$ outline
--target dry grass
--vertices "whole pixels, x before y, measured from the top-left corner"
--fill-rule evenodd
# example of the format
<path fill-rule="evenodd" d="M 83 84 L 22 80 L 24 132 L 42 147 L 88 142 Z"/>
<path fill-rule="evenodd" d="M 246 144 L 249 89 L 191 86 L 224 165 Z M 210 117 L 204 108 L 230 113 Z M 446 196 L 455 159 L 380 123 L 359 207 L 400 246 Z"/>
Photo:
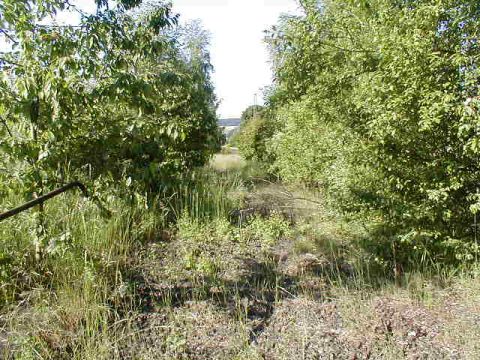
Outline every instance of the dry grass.
<path fill-rule="evenodd" d="M 74 273 L 65 272 L 61 288 L 49 291 L 43 288 L 29 291 L 24 298 L 1 315 L 0 343 L 6 355 L 21 359 L 39 358 L 126 359 L 468 359 L 480 359 L 480 286 L 475 272 L 426 274 L 418 272 L 405 273 L 396 281 L 375 263 L 374 256 L 361 246 L 368 233 L 361 222 L 346 220 L 323 203 L 321 194 L 256 179 L 237 180 L 235 172 L 244 174 L 245 164 L 235 155 L 219 155 L 214 161 L 221 188 L 220 195 L 229 199 L 198 199 L 193 190 L 180 194 L 185 200 L 176 212 L 176 223 L 159 231 L 153 219 L 137 219 L 128 229 L 142 234 L 149 229 L 149 240 L 129 260 L 121 254 L 123 270 L 113 287 L 101 282 L 110 279 L 96 274 L 87 261 L 77 265 L 80 276 L 73 282 Z M 122 224 L 112 224 L 107 233 L 111 242 L 125 235 Z M 125 309 L 112 317 L 113 309 Z M 239 222 L 236 213 L 247 215 Z M 69 264 L 57 264 L 57 271 Z M 209 186 L 220 186 L 215 182 L 209 181 Z M 205 185 L 205 195 L 212 190 Z"/>
<path fill-rule="evenodd" d="M 236 154 L 216 154 L 210 163 L 210 165 L 214 170 L 218 171 L 237 170 L 242 168 L 246 166 L 246 162 L 240 155 Z"/>
<path fill-rule="evenodd" d="M 167 310 L 154 313 L 142 314 L 137 320 L 138 327 L 137 334 L 121 353 L 121 358 L 150 359 L 231 359 L 243 349 L 245 343 L 248 339 L 248 333 L 242 328 L 241 324 L 230 317 L 227 312 L 219 308 L 210 302 L 202 301 L 195 301 Z"/>
<path fill-rule="evenodd" d="M 470 272 L 463 275 L 440 274 L 436 277 L 419 273 L 405 273 L 399 282 L 386 275 L 382 276 L 367 268 L 373 257 L 359 245 L 367 234 L 362 224 L 346 220 L 322 206 L 321 195 L 266 182 L 258 182 L 244 197 L 244 208 L 253 212 L 243 223 L 231 222 L 224 218 L 201 223 L 187 216 L 180 221 L 170 241 L 153 247 L 143 261 L 145 286 L 150 300 L 144 326 L 155 328 L 160 318 L 162 330 L 147 338 L 156 340 L 155 345 L 144 345 L 145 338 L 134 344 L 147 352 L 144 358 L 212 359 L 457 359 L 480 359 L 480 351 L 477 340 L 480 333 L 480 288 Z M 162 349 L 162 355 L 155 355 L 147 349 Z M 279 215 L 283 222 L 271 220 Z"/>

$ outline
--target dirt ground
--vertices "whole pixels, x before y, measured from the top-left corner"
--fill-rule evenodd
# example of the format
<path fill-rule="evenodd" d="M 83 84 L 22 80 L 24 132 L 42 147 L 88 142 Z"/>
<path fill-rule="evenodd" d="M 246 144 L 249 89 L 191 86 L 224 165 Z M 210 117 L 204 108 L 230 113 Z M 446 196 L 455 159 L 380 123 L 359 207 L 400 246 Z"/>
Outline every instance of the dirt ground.
<path fill-rule="evenodd" d="M 235 231 L 220 236 L 200 235 L 192 241 L 177 236 L 153 245 L 143 253 L 139 291 L 144 298 L 145 310 L 136 317 L 132 325 L 134 331 L 119 356 L 130 359 L 365 359 L 477 359 L 480 353 L 480 284 L 470 277 L 445 287 L 437 287 L 427 279 L 420 279 L 414 290 L 394 284 L 375 289 L 366 284 L 359 286 L 354 262 L 349 259 L 348 244 L 355 236 L 326 211 L 319 202 L 306 200 L 302 195 L 273 184 L 262 184 L 247 195 L 245 207 L 265 218 L 281 212 L 294 231 L 265 246 L 259 239 L 241 243 L 233 235 Z M 197 256 L 206 256 L 214 265 L 214 272 L 186 266 L 182 259 L 193 247 Z"/>

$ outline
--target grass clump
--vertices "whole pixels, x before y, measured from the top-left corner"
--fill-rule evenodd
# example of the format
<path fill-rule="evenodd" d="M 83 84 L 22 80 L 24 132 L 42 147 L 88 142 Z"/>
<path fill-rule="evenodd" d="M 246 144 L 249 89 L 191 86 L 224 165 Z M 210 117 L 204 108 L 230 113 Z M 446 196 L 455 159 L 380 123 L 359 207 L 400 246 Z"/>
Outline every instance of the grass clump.
<path fill-rule="evenodd" d="M 109 220 L 90 202 L 69 195 L 46 206 L 47 231 L 42 245 L 45 251 L 41 261 L 34 261 L 35 222 L 13 219 L 16 227 L 0 226 L 6 250 L 18 255 L 8 271 L 24 266 L 23 273 L 30 276 L 30 282 L 21 282 L 21 273 L 4 283 L 5 294 L 1 317 L 0 343 L 6 358 L 93 359 L 238 359 L 373 358 L 397 359 L 406 358 L 476 358 L 480 353 L 475 341 L 479 294 L 475 269 L 425 268 L 424 263 L 397 273 L 391 264 L 377 261 L 375 252 L 364 244 L 375 241 L 372 223 L 364 219 L 348 218 L 330 208 L 320 193 L 259 178 L 259 170 L 243 168 L 221 171 L 209 168 L 196 172 L 171 192 L 149 201 L 123 202 L 112 200 L 107 204 L 114 214 Z"/>
<path fill-rule="evenodd" d="M 37 231 L 36 214 L 26 213 L 0 224 L 0 240 L 2 244 L 2 290 L 1 294 L 2 308 L 1 320 L 4 336 L 3 357 L 8 358 L 109 358 L 115 346 L 116 330 L 114 324 L 133 308 L 133 300 L 128 300 L 130 287 L 129 272 L 137 252 L 143 244 L 154 239 L 162 227 L 162 214 L 153 209 L 147 209 L 118 200 L 109 201 L 107 205 L 114 213 L 108 220 L 91 201 L 79 198 L 74 195 L 63 195 L 63 197 L 52 200 L 45 206 L 43 233 Z M 35 243 L 40 243 L 41 257 L 35 260 Z"/>

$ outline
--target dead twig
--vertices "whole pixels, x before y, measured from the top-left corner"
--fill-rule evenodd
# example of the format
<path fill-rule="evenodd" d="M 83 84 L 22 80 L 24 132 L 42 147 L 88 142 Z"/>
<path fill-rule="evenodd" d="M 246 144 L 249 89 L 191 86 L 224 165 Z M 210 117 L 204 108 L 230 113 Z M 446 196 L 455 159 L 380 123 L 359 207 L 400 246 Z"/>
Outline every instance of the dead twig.
<path fill-rule="evenodd" d="M 0 32 L 4 34 L 9 40 L 15 44 L 18 44 L 19 43 L 13 36 L 9 34 L 7 30 L 3 29 L 0 28 Z"/>
<path fill-rule="evenodd" d="M 0 117 L 0 121 L 2 122 L 10 136 L 11 137 L 13 137 L 13 135 L 10 129 L 9 128 L 7 123 L 6 120 Z"/>

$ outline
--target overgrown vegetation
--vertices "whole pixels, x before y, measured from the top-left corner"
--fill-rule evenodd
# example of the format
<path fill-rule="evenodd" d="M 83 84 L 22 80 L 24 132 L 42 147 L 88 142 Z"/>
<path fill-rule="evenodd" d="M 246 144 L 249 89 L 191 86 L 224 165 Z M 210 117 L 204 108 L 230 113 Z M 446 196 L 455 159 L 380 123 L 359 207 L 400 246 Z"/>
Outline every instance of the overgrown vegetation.
<path fill-rule="evenodd" d="M 272 129 L 266 121 L 263 107 L 257 105 L 248 107 L 243 113 L 241 118 L 242 120 L 239 130 L 229 142 L 238 147 L 242 155 L 245 159 L 260 162 L 266 162 L 269 154 L 266 147 L 266 140 L 273 135 Z"/>
<path fill-rule="evenodd" d="M 242 134 L 249 158 L 268 159 L 272 171 L 286 181 L 299 182 L 323 189 L 335 205 L 347 213 L 376 218 L 381 226 L 377 242 L 379 253 L 385 261 L 415 264 L 421 259 L 429 262 L 462 263 L 475 261 L 479 251 L 473 224 L 478 208 L 478 94 L 479 78 L 478 65 L 479 8 L 477 1 L 457 0 L 433 1 L 350 0 L 346 1 L 300 1 L 304 15 L 283 18 L 267 37 L 272 56 L 276 81 L 267 96 L 268 108 L 261 120 L 252 121 Z"/>
<path fill-rule="evenodd" d="M 105 1 L 99 2 L 96 15 L 84 14 L 66 1 L 39 1 L 4 1 L 0 6 L 2 17 L 2 33 L 12 49 L 1 56 L 2 82 L 2 103 L 0 108 L 2 145 L 2 165 L 13 180 L 9 184 L 21 181 L 27 193 L 42 193 L 51 187 L 75 177 L 91 183 L 97 179 L 104 183 L 116 183 L 129 178 L 140 188 L 157 191 L 160 181 L 163 185 L 189 168 L 203 165 L 218 147 L 219 139 L 215 111 L 216 102 L 209 76 L 211 69 L 207 49 L 208 35 L 195 23 L 184 28 L 173 28 L 177 22 L 177 16 L 172 14 L 168 5 L 138 7 L 139 1 L 119 3 L 112 10 Z M 56 25 L 52 22 L 56 12 L 62 10 L 81 17 L 78 25 Z"/>
<path fill-rule="evenodd" d="M 0 351 L 4 358 L 110 358 L 116 354 L 128 314 L 138 306 L 132 283 L 134 259 L 145 244 L 161 237 L 162 231 L 174 217 L 172 205 L 165 205 L 191 177 L 185 171 L 203 166 L 219 148 L 220 132 L 216 124 L 216 100 L 210 77 L 212 67 L 209 60 L 208 35 L 197 21 L 181 27 L 167 2 L 143 4 L 138 0 L 96 1 L 96 14 L 85 13 L 70 2 L 61 0 L 23 1 L 5 0 L 0 3 L 0 35 L 3 51 L 0 55 L 0 211 L 10 209 L 72 181 L 81 181 L 87 186 L 90 198 L 84 199 L 75 194 L 67 194 L 0 224 L 0 257 L 2 324 Z M 59 24 L 56 19 L 59 11 L 69 16 L 69 24 Z"/>
<path fill-rule="evenodd" d="M 1 225 L 2 267 L 2 300 L 1 331 L 2 342 L 0 352 L 4 358 L 30 359 L 35 358 L 65 358 L 86 359 L 109 358 L 122 334 L 116 324 L 121 324 L 125 315 L 135 309 L 129 275 L 135 255 L 144 243 L 156 238 L 164 225 L 162 212 L 113 198 L 107 202 L 109 208 L 115 209 L 115 214 L 109 220 L 102 217 L 100 210 L 89 201 L 71 195 L 49 202 L 44 211 L 45 237 L 46 241 L 43 259 L 36 260 L 31 238 L 35 235 L 36 216 L 27 213 Z"/>
<path fill-rule="evenodd" d="M 241 129 L 234 140 L 240 151 L 227 147 L 219 154 L 220 134 L 215 120 L 216 101 L 210 77 L 208 35 L 197 21 L 180 27 L 168 4 L 97 0 L 97 14 L 87 14 L 63 0 L 3 0 L 0 4 L 0 34 L 11 48 L 0 56 L 0 210 L 9 209 L 72 180 L 82 180 L 91 192 L 88 199 L 71 192 L 0 223 L 0 357 L 8 359 L 395 359 L 473 359 L 480 358 L 478 316 L 479 289 L 476 234 L 477 189 L 478 25 L 480 7 L 470 0 L 410 1 L 376 0 L 300 1 L 304 15 L 282 18 L 268 37 L 276 79 L 268 94 L 266 107 L 252 106 L 243 113 Z M 79 15 L 78 25 L 58 25 L 54 19 L 59 10 Z"/>
<path fill-rule="evenodd" d="M 97 14 L 86 14 L 66 1 L 4 1 L 0 4 L 1 32 L 11 49 L 0 56 L 2 102 L 0 106 L 1 183 L 2 207 L 9 208 L 73 180 L 82 180 L 96 199 L 97 193 L 102 197 L 114 196 L 127 202 L 147 196 L 147 202 L 177 185 L 186 170 L 205 164 L 218 148 L 220 138 L 215 115 L 216 101 L 210 79 L 211 68 L 208 52 L 208 36 L 196 22 L 182 28 L 177 26 L 177 15 L 171 14 L 170 5 L 141 6 L 139 1 L 125 1 L 109 5 L 108 1 L 97 2 Z M 50 240 L 42 206 L 28 232 L 35 244 L 37 261 L 43 254 Z M 57 25 L 54 17 L 60 10 L 80 18 L 78 25 Z"/>

